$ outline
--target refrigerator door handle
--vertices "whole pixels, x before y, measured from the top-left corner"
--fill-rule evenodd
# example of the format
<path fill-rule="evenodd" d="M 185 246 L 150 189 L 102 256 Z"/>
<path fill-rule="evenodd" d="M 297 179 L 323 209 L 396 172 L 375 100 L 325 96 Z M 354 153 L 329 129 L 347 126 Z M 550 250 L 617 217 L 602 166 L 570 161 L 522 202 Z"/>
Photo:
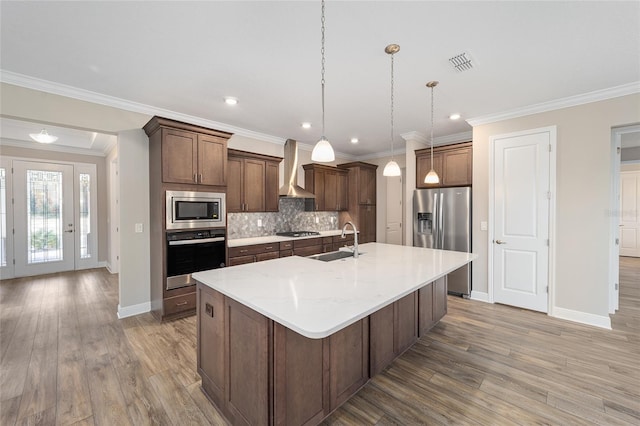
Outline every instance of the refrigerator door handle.
<path fill-rule="evenodd" d="M 444 195 L 441 191 L 440 195 L 439 216 L 439 221 L 440 243 L 439 247 L 440 249 L 444 249 L 444 224 L 443 207 L 444 201 L 443 197 Z"/>
<path fill-rule="evenodd" d="M 433 249 L 438 248 L 438 244 L 440 236 L 439 222 L 438 215 L 438 205 L 437 201 L 438 194 L 436 193 L 434 194 L 433 215 L 432 227 L 433 229 Z"/>

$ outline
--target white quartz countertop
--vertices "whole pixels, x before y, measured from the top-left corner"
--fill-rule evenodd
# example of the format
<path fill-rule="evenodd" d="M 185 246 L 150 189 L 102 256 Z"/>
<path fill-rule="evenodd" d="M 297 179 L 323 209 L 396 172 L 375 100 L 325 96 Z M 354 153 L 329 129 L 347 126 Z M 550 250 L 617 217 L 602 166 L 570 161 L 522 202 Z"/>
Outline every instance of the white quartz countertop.
<path fill-rule="evenodd" d="M 268 236 L 231 239 L 226 240 L 228 247 L 235 247 L 260 244 L 264 244 L 294 240 L 325 237 L 332 236 L 340 236 L 342 231 L 338 229 L 339 230 L 319 231 L 321 235 L 315 235 L 303 237 L 289 237 L 272 235 Z M 353 234 L 353 230 L 347 230 L 345 234 Z"/>
<path fill-rule="evenodd" d="M 193 277 L 198 281 L 245 305 L 301 335 L 311 338 L 324 338 L 359 320 L 473 260 L 477 255 L 459 252 L 377 243 L 360 244 L 361 256 L 357 259 L 349 258 L 327 262 L 296 256 L 194 273 Z"/>

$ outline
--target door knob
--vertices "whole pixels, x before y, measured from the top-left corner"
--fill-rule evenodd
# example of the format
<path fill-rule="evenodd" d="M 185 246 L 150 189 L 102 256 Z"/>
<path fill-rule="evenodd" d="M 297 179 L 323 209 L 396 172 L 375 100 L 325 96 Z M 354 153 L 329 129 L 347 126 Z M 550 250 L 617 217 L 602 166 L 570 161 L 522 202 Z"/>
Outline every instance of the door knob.
<path fill-rule="evenodd" d="M 63 232 L 67 233 L 71 233 L 74 231 L 72 230 L 68 230 Z"/>
<path fill-rule="evenodd" d="M 506 241 L 499 240 L 495 240 L 495 243 L 498 244 L 506 244 Z"/>

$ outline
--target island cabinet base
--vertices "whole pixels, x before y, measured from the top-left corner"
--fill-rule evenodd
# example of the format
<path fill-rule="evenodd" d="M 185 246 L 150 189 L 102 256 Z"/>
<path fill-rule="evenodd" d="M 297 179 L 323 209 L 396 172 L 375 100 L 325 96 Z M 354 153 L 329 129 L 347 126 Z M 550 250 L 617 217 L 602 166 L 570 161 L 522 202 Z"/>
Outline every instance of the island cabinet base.
<path fill-rule="evenodd" d="M 202 379 L 202 390 L 232 425 L 316 425 L 364 386 L 370 378 L 381 371 L 438 321 L 446 311 L 446 277 L 418 290 L 329 336 L 321 339 L 307 338 L 277 323 L 201 283 L 197 285 L 198 325 L 198 372 Z M 445 303 L 444 307 L 435 305 Z"/>

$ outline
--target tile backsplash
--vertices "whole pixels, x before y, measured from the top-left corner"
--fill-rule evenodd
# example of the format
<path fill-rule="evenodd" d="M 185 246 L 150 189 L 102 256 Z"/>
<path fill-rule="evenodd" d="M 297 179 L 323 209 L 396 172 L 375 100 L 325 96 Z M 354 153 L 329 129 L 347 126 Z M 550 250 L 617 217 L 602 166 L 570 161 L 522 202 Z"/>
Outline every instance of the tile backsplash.
<path fill-rule="evenodd" d="M 234 239 L 272 235 L 278 232 L 282 232 L 302 230 L 311 231 L 324 231 L 338 229 L 338 212 L 305 212 L 305 199 L 279 198 L 279 212 L 245 213 L 227 213 L 227 239 Z M 263 223 L 258 227 L 258 219 Z"/>

